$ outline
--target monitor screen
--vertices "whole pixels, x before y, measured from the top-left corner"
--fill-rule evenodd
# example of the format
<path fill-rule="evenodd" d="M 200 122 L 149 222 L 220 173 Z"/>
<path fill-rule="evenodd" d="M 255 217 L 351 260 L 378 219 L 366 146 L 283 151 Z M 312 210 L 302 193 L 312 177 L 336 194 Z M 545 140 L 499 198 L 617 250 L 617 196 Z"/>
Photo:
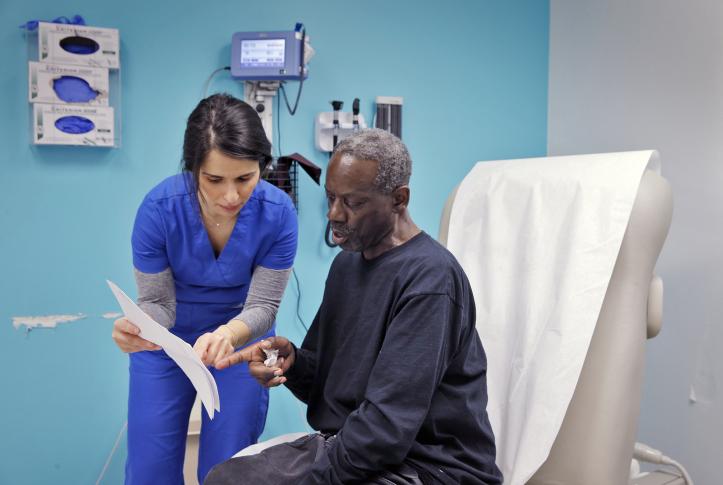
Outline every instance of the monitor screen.
<path fill-rule="evenodd" d="M 243 68 L 283 68 L 285 63 L 285 39 L 245 39 L 241 41 L 241 53 L 240 66 Z"/>

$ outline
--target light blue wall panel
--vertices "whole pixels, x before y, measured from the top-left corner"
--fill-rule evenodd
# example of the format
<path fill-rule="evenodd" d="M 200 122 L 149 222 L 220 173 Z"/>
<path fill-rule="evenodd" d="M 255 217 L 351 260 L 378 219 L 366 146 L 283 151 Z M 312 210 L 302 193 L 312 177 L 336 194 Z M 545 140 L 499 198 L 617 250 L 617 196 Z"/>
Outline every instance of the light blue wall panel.
<path fill-rule="evenodd" d="M 313 149 L 313 119 L 317 112 L 330 110 L 329 100 L 342 99 L 349 110 L 354 96 L 362 99 L 362 113 L 371 121 L 375 95 L 404 96 L 404 138 L 414 159 L 411 212 L 418 224 L 434 236 L 445 197 L 477 160 L 540 156 L 546 151 L 549 6 L 547 1 L 458 1 L 454 2 L 382 1 L 296 1 L 120 2 L 3 0 L 0 4 L 0 255 L 0 373 L 3 391 L 0 403 L 0 483 L 95 483 L 126 416 L 127 358 L 116 349 L 110 337 L 112 321 L 100 315 L 118 310 L 103 280 L 110 278 L 133 293 L 129 238 L 135 211 L 145 192 L 164 177 L 178 170 L 185 119 L 200 98 L 204 81 L 214 69 L 229 64 L 229 42 L 233 31 L 291 29 L 296 21 L 304 21 L 316 52 L 297 114 L 292 118 L 284 109 L 280 115 L 283 152 L 298 151 L 325 168 L 327 156 Z M 123 148 L 107 149 L 31 146 L 28 120 L 26 46 L 17 25 L 29 19 L 45 19 L 79 13 L 91 24 L 121 29 Z M 300 192 L 300 243 L 296 267 L 301 283 L 300 313 L 308 325 L 321 298 L 325 276 L 335 251 L 323 246 L 324 192 L 302 174 Z M 303 408 L 284 389 L 274 390 L 265 436 L 304 429 Z M 83 313 L 87 318 L 27 334 L 12 327 L 13 316 Z M 303 331 L 296 318 L 297 286 L 291 282 L 280 312 L 278 332 L 300 341 Z M 103 483 L 122 483 L 125 440 L 121 442 Z M 211 84 L 211 91 L 225 90 L 242 97 L 241 87 L 222 74 Z M 296 84 L 289 84 L 289 95 L 296 94 Z"/>

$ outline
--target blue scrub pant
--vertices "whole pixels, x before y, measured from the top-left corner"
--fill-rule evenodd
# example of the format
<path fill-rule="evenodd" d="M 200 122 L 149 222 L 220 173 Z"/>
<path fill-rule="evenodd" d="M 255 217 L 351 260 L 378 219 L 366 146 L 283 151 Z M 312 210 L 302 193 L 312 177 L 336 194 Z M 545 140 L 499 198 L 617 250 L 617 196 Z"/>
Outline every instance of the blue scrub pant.
<path fill-rule="evenodd" d="M 128 410 L 128 450 L 125 483 L 129 485 L 156 484 L 180 485 L 184 483 L 183 468 L 189 417 L 197 393 L 190 381 L 172 359 L 161 350 L 136 352 L 130 355 L 130 380 Z M 248 372 L 248 366 L 244 363 L 220 371 L 214 368 L 209 368 L 217 383 L 222 410 L 211 421 L 203 408 L 197 473 L 200 484 L 213 466 L 226 460 L 247 446 L 256 443 L 264 427 L 268 405 L 268 390 L 259 385 Z"/>

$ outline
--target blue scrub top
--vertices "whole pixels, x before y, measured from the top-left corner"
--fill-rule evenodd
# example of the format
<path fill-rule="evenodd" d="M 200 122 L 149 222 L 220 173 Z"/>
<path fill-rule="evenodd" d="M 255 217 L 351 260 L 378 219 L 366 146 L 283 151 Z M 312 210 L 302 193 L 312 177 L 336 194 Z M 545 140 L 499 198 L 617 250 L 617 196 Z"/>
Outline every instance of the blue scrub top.
<path fill-rule="evenodd" d="M 230 237 L 221 254 L 216 258 L 199 210 L 194 180 L 191 173 L 183 173 L 167 178 L 150 191 L 138 209 L 132 236 L 133 261 L 135 268 L 144 273 L 158 273 L 170 267 L 175 281 L 176 301 L 176 323 L 170 331 L 191 342 L 203 333 L 211 331 L 239 314 L 245 302 L 252 274 L 256 266 L 279 270 L 291 268 L 296 254 L 298 228 L 296 210 L 287 194 L 265 181 L 259 181 L 250 198 L 241 209 Z"/>

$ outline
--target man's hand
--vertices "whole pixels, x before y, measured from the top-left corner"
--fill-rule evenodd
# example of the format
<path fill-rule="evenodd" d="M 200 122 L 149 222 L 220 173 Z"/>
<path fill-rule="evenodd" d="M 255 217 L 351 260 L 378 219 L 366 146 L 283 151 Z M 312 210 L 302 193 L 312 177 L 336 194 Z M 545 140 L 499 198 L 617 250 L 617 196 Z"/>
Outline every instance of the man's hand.
<path fill-rule="evenodd" d="M 216 331 L 210 333 L 206 333 L 200 336 L 196 341 L 193 347 L 194 350 L 199 357 L 203 364 L 208 366 L 212 365 L 216 366 L 224 358 L 232 354 L 234 350 L 229 333 L 223 327 L 219 327 Z"/>
<path fill-rule="evenodd" d="M 124 317 L 115 320 L 112 333 L 112 337 L 118 347 L 125 353 L 131 353 L 146 350 L 160 350 L 161 347 L 139 336 L 140 332 L 139 328 Z"/>
<path fill-rule="evenodd" d="M 264 387 L 275 387 L 285 382 L 286 378 L 284 375 L 293 365 L 295 358 L 294 347 L 285 337 L 271 337 L 239 351 L 219 361 L 215 365 L 216 368 L 221 369 L 244 362 L 248 362 L 251 375 Z M 273 349 L 279 350 L 276 364 L 268 368 L 264 363 L 267 357 L 264 349 L 268 350 Z"/>

